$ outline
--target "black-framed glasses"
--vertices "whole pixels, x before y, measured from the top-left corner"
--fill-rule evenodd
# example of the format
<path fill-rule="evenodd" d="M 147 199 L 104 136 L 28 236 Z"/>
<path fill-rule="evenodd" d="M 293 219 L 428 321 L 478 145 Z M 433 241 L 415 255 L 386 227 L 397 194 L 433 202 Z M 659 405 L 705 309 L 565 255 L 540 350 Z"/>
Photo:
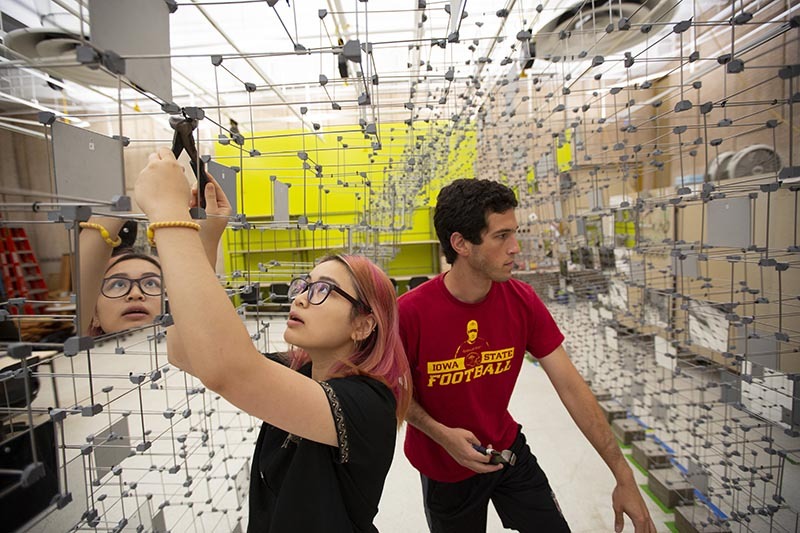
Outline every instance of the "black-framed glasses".
<path fill-rule="evenodd" d="M 312 282 L 303 278 L 297 278 L 291 281 L 288 291 L 288 297 L 291 302 L 304 292 L 308 291 L 307 301 L 313 305 L 321 305 L 333 291 L 341 295 L 357 308 L 366 313 L 372 313 L 371 307 L 359 300 L 355 298 L 339 287 L 332 283 L 323 280 Z"/>
<path fill-rule="evenodd" d="M 136 279 L 132 279 L 124 276 L 111 276 L 104 279 L 101 288 L 102 295 L 108 298 L 113 299 L 125 297 L 129 294 L 135 284 L 138 286 L 141 293 L 148 296 L 161 296 L 163 292 L 162 280 L 159 275 L 151 274 L 153 275 L 146 275 Z"/>

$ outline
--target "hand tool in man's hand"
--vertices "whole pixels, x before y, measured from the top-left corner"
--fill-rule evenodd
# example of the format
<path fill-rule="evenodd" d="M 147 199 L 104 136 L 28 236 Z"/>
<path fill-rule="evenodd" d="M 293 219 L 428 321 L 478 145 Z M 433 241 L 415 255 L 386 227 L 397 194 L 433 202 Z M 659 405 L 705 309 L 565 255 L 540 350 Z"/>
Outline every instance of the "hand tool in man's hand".
<path fill-rule="evenodd" d="M 491 455 L 489 464 L 502 464 L 512 466 L 514 466 L 516 461 L 516 455 L 512 451 L 507 449 L 502 451 L 498 451 L 491 448 L 487 448 L 473 443 L 473 448 L 477 451 L 485 455 Z"/>

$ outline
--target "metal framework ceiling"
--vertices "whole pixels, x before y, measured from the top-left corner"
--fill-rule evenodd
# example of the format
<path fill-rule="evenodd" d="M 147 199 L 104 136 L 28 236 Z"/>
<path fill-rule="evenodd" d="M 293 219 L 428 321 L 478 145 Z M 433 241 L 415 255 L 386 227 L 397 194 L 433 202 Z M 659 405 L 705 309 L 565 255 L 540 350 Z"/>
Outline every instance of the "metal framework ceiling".
<path fill-rule="evenodd" d="M 372 2 L 333 0 L 314 2 L 193 0 L 173 3 L 176 11 L 169 16 L 173 91 L 176 105 L 220 106 L 229 117 L 245 122 L 251 109 L 254 130 L 287 127 L 285 117 L 299 118 L 299 107 L 306 107 L 313 121 L 327 127 L 369 122 L 395 122 L 435 118 L 473 117 L 499 88 L 518 77 L 533 51 L 537 59 L 525 74 L 578 82 L 601 54 L 608 54 L 603 83 L 610 84 L 632 74 L 622 65 L 623 52 L 651 54 L 675 48 L 679 36 L 658 37 L 667 27 L 657 21 L 674 21 L 690 15 L 691 3 L 674 0 L 638 0 L 613 3 L 569 0 L 485 2 L 412 0 Z M 130 88 L 117 92 L 117 80 L 110 73 L 105 84 L 88 88 L 70 81 L 70 72 L 88 68 L 73 62 L 60 69 L 64 90 L 54 92 L 42 78 L 15 86 L 6 67 L 6 93 L 25 101 L 52 102 L 89 120 L 105 113 L 117 113 L 119 95 L 126 111 L 160 113 L 159 105 Z M 30 28 L 47 28 L 92 37 L 87 0 L 3 0 L 0 9 Z M 349 78 L 343 80 L 338 66 L 341 43 L 356 41 L 362 47 L 361 62 L 348 61 Z M 40 66 L 47 73 L 48 58 L 24 58 L 5 48 L 5 57 L 18 65 Z M 656 29 L 648 35 L 640 31 L 619 31 L 615 25 L 623 18 L 640 25 L 654 21 Z M 641 76 L 655 77 L 669 65 L 641 62 Z M 221 66 L 212 65 L 211 56 L 222 56 Z M 245 83 L 255 84 L 256 92 L 245 91 Z"/>

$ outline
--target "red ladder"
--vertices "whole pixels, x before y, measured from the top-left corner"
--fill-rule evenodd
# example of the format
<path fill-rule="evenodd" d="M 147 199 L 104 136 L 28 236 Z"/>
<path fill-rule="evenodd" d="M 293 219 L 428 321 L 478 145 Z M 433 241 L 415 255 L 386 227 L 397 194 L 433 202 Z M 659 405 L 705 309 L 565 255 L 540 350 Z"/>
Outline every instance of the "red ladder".
<path fill-rule="evenodd" d="M 40 300 L 46 300 L 48 289 L 44 280 L 38 263 L 24 228 L 2 226 L 0 230 L 0 269 L 7 299 L 18 298 L 24 298 L 27 302 L 23 305 L 23 309 L 26 314 L 41 313 L 43 306 L 30 304 L 31 301 Z M 9 312 L 16 313 L 17 308 L 11 308 Z"/>

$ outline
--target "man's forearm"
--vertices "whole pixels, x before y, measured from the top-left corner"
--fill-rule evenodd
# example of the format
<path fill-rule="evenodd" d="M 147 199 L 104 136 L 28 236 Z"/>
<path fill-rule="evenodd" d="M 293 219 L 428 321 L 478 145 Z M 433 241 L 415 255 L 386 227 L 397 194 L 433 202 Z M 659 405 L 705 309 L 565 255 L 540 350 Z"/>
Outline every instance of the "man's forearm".
<path fill-rule="evenodd" d="M 562 402 L 578 427 L 612 471 L 617 481 L 629 481 L 633 479 L 632 472 L 627 462 L 621 452 L 608 423 L 593 394 L 584 380 L 572 363 L 563 347 L 560 347 L 540 361 L 554 386 Z"/>
<path fill-rule="evenodd" d="M 438 443 L 440 442 L 441 430 L 444 426 L 432 417 L 412 398 L 406 416 L 406 421 L 413 426 L 424 433 L 433 440 Z"/>
<path fill-rule="evenodd" d="M 586 383 L 582 380 L 578 383 L 573 384 L 572 393 L 569 397 L 563 399 L 566 407 L 576 424 L 610 469 L 618 482 L 627 480 L 632 476 L 632 472 L 620 449 L 607 421 L 594 396 Z"/>

